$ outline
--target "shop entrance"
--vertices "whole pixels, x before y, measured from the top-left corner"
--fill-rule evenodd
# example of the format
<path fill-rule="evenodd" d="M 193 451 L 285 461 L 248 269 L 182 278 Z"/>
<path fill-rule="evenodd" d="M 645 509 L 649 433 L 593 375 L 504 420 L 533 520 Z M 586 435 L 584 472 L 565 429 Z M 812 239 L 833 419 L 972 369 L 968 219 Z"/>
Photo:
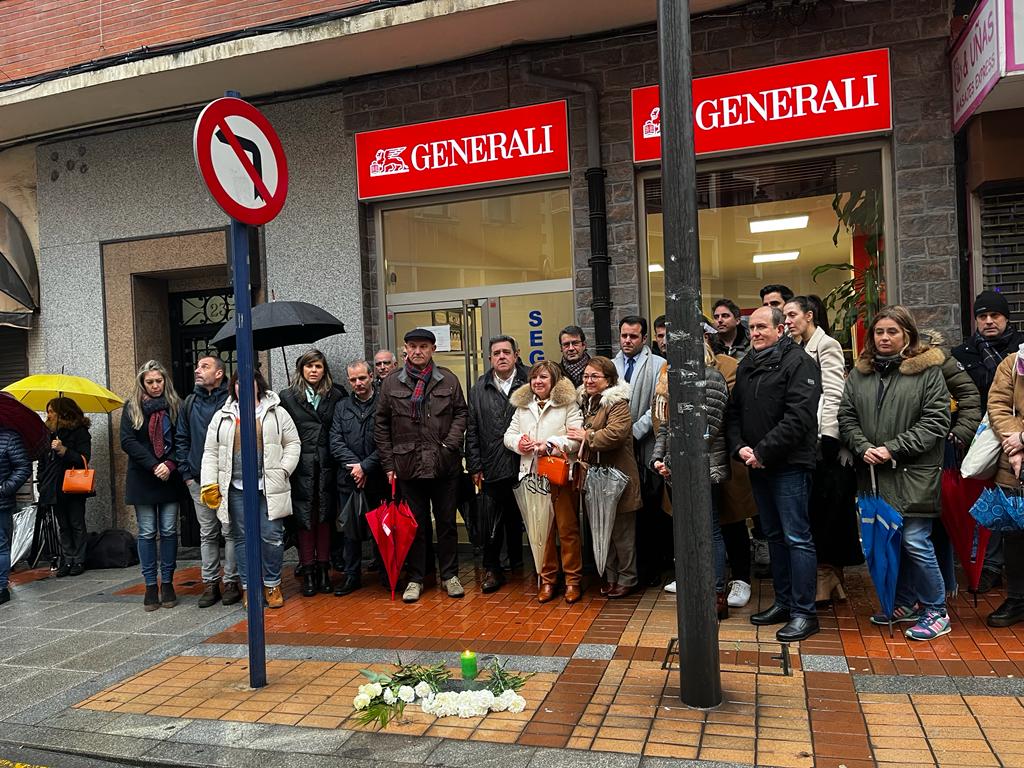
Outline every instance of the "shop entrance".
<path fill-rule="evenodd" d="M 574 323 L 572 290 L 558 290 L 536 293 L 536 285 L 516 286 L 523 292 L 500 296 L 447 299 L 440 298 L 434 302 L 394 305 L 388 307 L 388 342 L 401 356 L 402 340 L 406 332 L 418 327 L 429 327 L 438 339 L 436 363 L 453 371 L 459 378 L 466 392 L 488 368 L 488 339 L 498 335 L 509 335 L 516 339 L 523 363 L 528 366 L 542 359 L 560 360 L 558 334 L 562 327 Z"/>

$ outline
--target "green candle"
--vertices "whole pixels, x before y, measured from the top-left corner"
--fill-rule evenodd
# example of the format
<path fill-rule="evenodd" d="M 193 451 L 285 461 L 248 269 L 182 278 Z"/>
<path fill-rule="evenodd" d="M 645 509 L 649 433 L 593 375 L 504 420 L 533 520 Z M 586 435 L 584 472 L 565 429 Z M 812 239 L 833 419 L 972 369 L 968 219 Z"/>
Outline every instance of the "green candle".
<path fill-rule="evenodd" d="M 474 651 L 467 650 L 462 653 L 460 658 L 461 662 L 462 676 L 463 680 L 474 680 L 478 674 L 477 661 L 477 657 Z"/>

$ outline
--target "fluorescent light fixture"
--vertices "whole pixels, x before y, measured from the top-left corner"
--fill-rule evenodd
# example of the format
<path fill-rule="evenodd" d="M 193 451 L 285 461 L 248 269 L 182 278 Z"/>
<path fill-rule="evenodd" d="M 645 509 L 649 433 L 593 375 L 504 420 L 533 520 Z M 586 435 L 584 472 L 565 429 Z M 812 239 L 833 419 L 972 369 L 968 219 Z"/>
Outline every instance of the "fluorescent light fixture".
<path fill-rule="evenodd" d="M 762 233 L 801 229 L 807 228 L 809 223 L 809 215 L 805 214 L 787 216 L 751 219 L 748 221 L 750 233 Z"/>
<path fill-rule="evenodd" d="M 664 267 L 660 264 L 654 263 L 650 263 L 648 269 L 650 273 L 664 272 Z"/>
<path fill-rule="evenodd" d="M 799 258 L 800 250 L 791 251 L 753 254 L 753 263 L 758 264 L 777 262 L 793 261 Z"/>

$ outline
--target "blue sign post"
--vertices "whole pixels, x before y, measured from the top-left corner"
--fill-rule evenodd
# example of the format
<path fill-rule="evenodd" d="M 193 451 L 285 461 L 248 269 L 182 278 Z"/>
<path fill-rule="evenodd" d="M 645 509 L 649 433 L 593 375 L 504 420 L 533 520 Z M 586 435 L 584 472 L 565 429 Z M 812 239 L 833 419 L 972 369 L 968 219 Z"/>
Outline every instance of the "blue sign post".
<path fill-rule="evenodd" d="M 251 298 L 248 224 L 257 226 L 272 220 L 282 208 L 287 190 L 287 167 L 280 141 L 265 117 L 249 104 L 239 99 L 237 92 L 227 92 L 226 98 L 211 102 L 198 117 L 194 133 L 194 148 L 197 165 L 213 197 L 231 218 L 229 242 L 235 309 L 240 444 L 241 450 L 245 544 L 248 636 L 251 687 L 258 688 L 267 685 L 265 647 L 261 514 L 255 414 L 256 408 L 254 350 L 251 322 Z"/>

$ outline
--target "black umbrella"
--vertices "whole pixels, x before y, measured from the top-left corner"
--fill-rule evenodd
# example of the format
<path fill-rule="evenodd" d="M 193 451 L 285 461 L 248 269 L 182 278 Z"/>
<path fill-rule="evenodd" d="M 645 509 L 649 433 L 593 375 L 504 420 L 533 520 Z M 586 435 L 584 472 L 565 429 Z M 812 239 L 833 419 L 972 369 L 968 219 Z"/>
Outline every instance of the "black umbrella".
<path fill-rule="evenodd" d="M 255 350 L 264 350 L 292 345 L 313 343 L 325 337 L 345 332 L 343 323 L 328 312 L 312 304 L 296 301 L 274 301 L 252 307 L 252 324 L 253 342 Z M 235 349 L 236 320 L 232 319 L 221 328 L 210 342 L 220 350 Z"/>

